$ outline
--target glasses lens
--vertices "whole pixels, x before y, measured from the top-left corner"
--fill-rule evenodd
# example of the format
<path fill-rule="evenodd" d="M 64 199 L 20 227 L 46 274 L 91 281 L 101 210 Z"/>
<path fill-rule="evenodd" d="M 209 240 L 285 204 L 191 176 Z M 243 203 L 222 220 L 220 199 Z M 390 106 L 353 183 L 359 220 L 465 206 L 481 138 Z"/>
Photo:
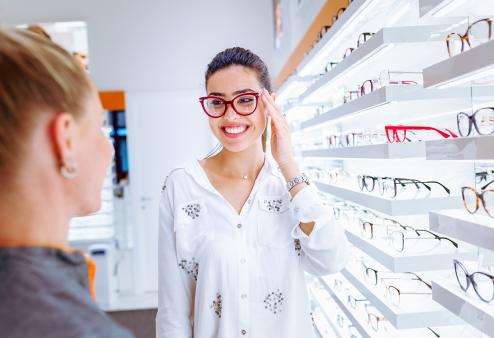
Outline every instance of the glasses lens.
<path fill-rule="evenodd" d="M 374 181 L 373 177 L 369 176 L 365 176 L 363 177 L 364 185 L 369 192 L 374 190 Z"/>
<path fill-rule="evenodd" d="M 362 45 L 370 38 L 371 34 L 369 33 L 361 33 L 358 38 L 357 45 L 357 46 L 361 46 Z"/>
<path fill-rule="evenodd" d="M 460 135 L 465 137 L 469 135 L 470 133 L 470 120 L 468 115 L 464 113 L 459 113 L 457 116 L 457 120 L 458 128 Z"/>
<path fill-rule="evenodd" d="M 494 133 L 494 109 L 490 108 L 485 108 L 478 110 L 476 114 L 475 115 L 475 121 L 480 135 L 490 135 Z"/>
<path fill-rule="evenodd" d="M 478 295 L 483 301 L 488 302 L 492 301 L 494 297 L 494 281 L 487 275 L 483 273 L 473 273 L 472 276 L 473 282 L 473 286 Z"/>
<path fill-rule="evenodd" d="M 391 232 L 388 238 L 390 246 L 397 251 L 402 252 L 404 249 L 404 236 L 403 232 L 399 231 L 395 231 Z"/>
<path fill-rule="evenodd" d="M 203 105 L 208 114 L 212 116 L 216 116 L 218 117 L 223 115 L 225 111 L 225 102 L 222 100 L 218 98 L 207 98 L 203 101 Z"/>
<path fill-rule="evenodd" d="M 389 286 L 387 290 L 388 290 L 389 301 L 394 305 L 397 306 L 400 304 L 400 294 L 397 288 L 393 286 Z"/>
<path fill-rule="evenodd" d="M 353 51 L 355 49 L 351 48 L 347 48 L 343 57 L 344 58 L 348 57 Z"/>
<path fill-rule="evenodd" d="M 351 307 L 355 309 L 356 307 L 356 300 L 353 296 L 349 295 L 348 296 L 348 303 L 349 303 Z"/>
<path fill-rule="evenodd" d="M 393 178 L 379 178 L 378 183 L 381 195 L 388 197 L 395 197 L 396 193 L 395 192 L 395 182 Z"/>
<path fill-rule="evenodd" d="M 474 214 L 477 210 L 477 199 L 476 190 L 472 188 L 468 187 L 464 187 L 462 190 L 462 196 L 464 204 L 465 209 L 469 212 Z"/>
<path fill-rule="evenodd" d="M 240 96 L 235 99 L 234 104 L 235 108 L 239 114 L 244 114 L 244 115 L 253 113 L 255 110 L 257 106 L 257 97 L 254 95 L 250 94 L 247 94 Z"/>
<path fill-rule="evenodd" d="M 457 279 L 458 282 L 461 288 L 465 291 L 468 287 L 468 280 L 466 272 L 459 262 L 455 262 L 454 265 L 455 272 Z"/>
<path fill-rule="evenodd" d="M 373 91 L 373 81 L 371 80 L 366 80 L 361 87 L 361 94 L 362 96 L 370 93 Z"/>
<path fill-rule="evenodd" d="M 490 26 L 488 21 L 486 20 L 481 20 L 477 22 L 472 24 L 469 29 L 468 34 L 468 39 L 472 48 L 477 46 L 488 41 L 490 37 Z"/>
<path fill-rule="evenodd" d="M 373 237 L 373 224 L 369 222 L 362 222 L 361 225 L 362 234 L 366 237 L 372 239 Z"/>
<path fill-rule="evenodd" d="M 378 317 L 376 315 L 369 313 L 368 316 L 368 322 L 371 328 L 375 331 L 379 330 L 378 329 Z"/>
<path fill-rule="evenodd" d="M 447 45 L 450 56 L 453 56 L 459 54 L 463 51 L 463 41 L 460 35 L 458 34 L 452 33 L 454 34 L 449 34 L 446 39 L 447 43 Z"/>
<path fill-rule="evenodd" d="M 494 190 L 487 190 L 483 192 L 483 202 L 486 213 L 491 217 L 494 217 Z"/>

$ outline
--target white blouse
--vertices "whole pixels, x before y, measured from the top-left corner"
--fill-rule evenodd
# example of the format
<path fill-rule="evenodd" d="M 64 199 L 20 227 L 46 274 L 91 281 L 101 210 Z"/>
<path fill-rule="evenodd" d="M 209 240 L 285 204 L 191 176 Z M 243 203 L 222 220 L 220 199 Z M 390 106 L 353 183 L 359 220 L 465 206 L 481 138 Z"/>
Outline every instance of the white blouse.
<path fill-rule="evenodd" d="M 286 188 L 286 183 L 281 173 L 271 159 L 267 159 L 244 206 L 239 215 L 212 185 L 199 162 L 195 160 L 180 168 L 172 170 L 165 183 L 160 204 L 159 231 L 159 302 L 156 323 L 157 338 L 244 338 L 310 338 L 315 337 L 310 314 L 310 305 L 303 271 L 319 276 L 337 272 L 344 266 L 349 255 L 347 241 L 343 229 L 336 224 L 330 211 L 324 208 L 313 185 L 304 188 L 292 199 Z M 315 221 L 313 232 L 308 236 L 301 231 L 298 223 Z"/>

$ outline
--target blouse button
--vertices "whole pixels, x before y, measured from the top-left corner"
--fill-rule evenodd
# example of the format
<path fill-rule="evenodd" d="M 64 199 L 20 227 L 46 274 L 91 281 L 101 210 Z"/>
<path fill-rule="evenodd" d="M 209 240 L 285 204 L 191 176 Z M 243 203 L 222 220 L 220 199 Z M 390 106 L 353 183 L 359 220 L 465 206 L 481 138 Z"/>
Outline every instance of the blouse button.
<path fill-rule="evenodd" d="M 246 259 L 245 258 L 241 258 L 240 261 L 241 264 L 245 264 L 246 263 Z"/>
<path fill-rule="evenodd" d="M 245 300 L 247 297 L 247 295 L 246 294 L 242 294 L 241 297 L 241 298 Z"/>
<path fill-rule="evenodd" d="M 242 335 L 246 335 L 247 333 L 247 331 L 243 329 L 242 331 L 241 329 L 241 333 Z"/>
<path fill-rule="evenodd" d="M 237 224 L 237 228 L 240 229 L 242 228 L 242 224 L 238 223 L 240 224 Z"/>

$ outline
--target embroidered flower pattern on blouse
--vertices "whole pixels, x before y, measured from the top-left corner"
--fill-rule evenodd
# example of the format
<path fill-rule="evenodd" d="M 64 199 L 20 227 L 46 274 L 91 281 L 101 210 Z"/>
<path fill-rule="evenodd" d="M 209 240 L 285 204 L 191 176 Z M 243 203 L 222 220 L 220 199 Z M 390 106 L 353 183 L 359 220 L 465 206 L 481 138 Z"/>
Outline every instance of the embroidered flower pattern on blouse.
<path fill-rule="evenodd" d="M 299 239 L 295 239 L 294 241 L 295 247 L 295 251 L 299 257 L 301 254 L 301 244 Z"/>
<path fill-rule="evenodd" d="M 182 209 L 187 215 L 193 219 L 195 219 L 198 217 L 199 217 L 201 210 L 201 205 L 196 203 L 192 204 L 189 204 L 182 208 Z"/>
<path fill-rule="evenodd" d="M 265 207 L 268 211 L 272 211 L 279 212 L 281 211 L 282 203 L 283 203 L 282 199 L 264 199 L 263 202 Z"/>
<path fill-rule="evenodd" d="M 222 310 L 222 297 L 220 293 L 217 293 L 216 296 L 216 300 L 214 300 L 210 306 L 210 308 L 214 310 L 215 314 L 220 318 L 221 318 Z"/>
<path fill-rule="evenodd" d="M 275 314 L 282 312 L 282 310 L 284 299 L 283 293 L 278 289 L 277 288 L 276 292 L 272 292 L 265 297 L 264 302 L 265 309 Z"/>
<path fill-rule="evenodd" d="M 182 259 L 178 265 L 182 269 L 196 281 L 197 281 L 198 273 L 198 261 L 197 263 L 195 259 L 193 256 L 192 261 L 187 261 L 189 260 Z"/>

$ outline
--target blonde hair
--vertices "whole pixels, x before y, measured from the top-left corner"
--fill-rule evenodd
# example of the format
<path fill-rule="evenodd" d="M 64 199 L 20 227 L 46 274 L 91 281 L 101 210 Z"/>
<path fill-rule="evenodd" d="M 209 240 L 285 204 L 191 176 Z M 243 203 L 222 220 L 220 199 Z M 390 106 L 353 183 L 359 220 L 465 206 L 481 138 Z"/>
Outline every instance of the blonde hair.
<path fill-rule="evenodd" d="M 85 103 L 91 91 L 91 87 L 88 77 L 80 65 L 67 51 L 49 40 L 39 35 L 28 31 L 0 26 L 0 169 L 9 171 L 15 169 L 17 154 L 23 150 L 23 140 L 28 138 L 37 121 L 43 114 L 64 112 L 73 114 L 77 118 L 85 111 Z"/>

